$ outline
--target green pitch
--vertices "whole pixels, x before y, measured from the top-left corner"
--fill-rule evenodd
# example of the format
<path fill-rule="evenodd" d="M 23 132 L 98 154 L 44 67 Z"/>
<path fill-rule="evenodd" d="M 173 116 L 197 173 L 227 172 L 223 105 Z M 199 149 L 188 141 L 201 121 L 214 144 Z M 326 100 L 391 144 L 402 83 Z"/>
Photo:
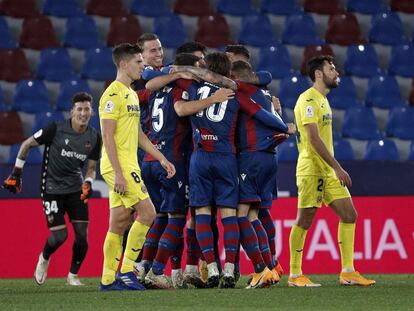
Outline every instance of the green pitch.
<path fill-rule="evenodd" d="M 222 289 L 148 290 L 144 292 L 97 292 L 98 279 L 81 279 L 87 285 L 77 289 L 65 285 L 66 279 L 47 279 L 44 286 L 37 286 L 32 279 L 0 279 L 0 310 L 74 310 L 114 310 L 118 311 L 131 310 L 137 311 L 146 310 L 156 311 L 171 310 L 215 310 L 255 311 L 264 310 L 362 310 L 367 311 L 384 310 L 414 310 L 414 275 L 367 275 L 367 277 L 375 279 L 377 284 L 368 288 L 339 286 L 336 275 L 313 275 L 312 280 L 322 283 L 322 288 L 288 288 L 285 276 L 279 285 L 266 289 L 247 290 L 243 288 L 247 277 L 240 280 L 236 289 Z"/>

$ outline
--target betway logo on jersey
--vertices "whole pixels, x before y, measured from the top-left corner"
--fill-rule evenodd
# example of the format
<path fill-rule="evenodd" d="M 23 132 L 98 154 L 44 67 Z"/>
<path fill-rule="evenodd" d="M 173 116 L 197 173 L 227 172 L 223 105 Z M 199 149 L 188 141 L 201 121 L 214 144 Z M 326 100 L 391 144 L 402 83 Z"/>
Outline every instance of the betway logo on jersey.
<path fill-rule="evenodd" d="M 218 137 L 217 135 L 209 134 L 201 134 L 201 136 L 202 140 L 213 141 L 218 141 Z"/>
<path fill-rule="evenodd" d="M 74 158 L 78 159 L 82 161 L 85 161 L 87 157 L 88 156 L 84 154 L 80 154 L 76 152 L 72 151 L 68 151 L 64 149 L 62 149 L 61 154 L 61 156 L 70 158 Z"/>

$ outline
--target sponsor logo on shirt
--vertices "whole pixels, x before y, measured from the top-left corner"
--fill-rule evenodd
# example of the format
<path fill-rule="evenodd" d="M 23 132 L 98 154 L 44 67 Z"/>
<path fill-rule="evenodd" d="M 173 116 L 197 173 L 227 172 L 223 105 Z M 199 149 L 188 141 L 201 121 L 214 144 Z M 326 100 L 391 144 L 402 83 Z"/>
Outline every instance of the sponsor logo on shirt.
<path fill-rule="evenodd" d="M 61 156 L 71 158 L 75 158 L 79 160 L 84 161 L 86 160 L 87 156 L 86 154 L 80 154 L 76 152 L 72 151 L 67 151 L 69 150 L 62 149 L 61 152 Z"/>
<path fill-rule="evenodd" d="M 218 137 L 217 135 L 209 134 L 201 134 L 201 136 L 202 140 L 213 141 L 218 141 Z"/>

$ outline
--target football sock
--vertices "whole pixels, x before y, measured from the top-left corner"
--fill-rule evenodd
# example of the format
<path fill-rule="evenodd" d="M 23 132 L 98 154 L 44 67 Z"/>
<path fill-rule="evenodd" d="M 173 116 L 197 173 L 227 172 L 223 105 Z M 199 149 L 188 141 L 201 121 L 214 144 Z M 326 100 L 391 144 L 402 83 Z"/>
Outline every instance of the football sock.
<path fill-rule="evenodd" d="M 181 269 L 182 258 L 184 247 L 184 237 L 181 231 L 181 236 L 179 239 L 178 244 L 170 257 L 171 267 L 171 269 L 176 270 Z"/>
<path fill-rule="evenodd" d="M 247 217 L 239 217 L 238 220 L 240 231 L 240 242 L 247 254 L 253 265 L 255 273 L 261 272 L 266 266 L 263 260 L 258 243 L 257 236 L 254 230 L 252 225 Z"/>
<path fill-rule="evenodd" d="M 344 223 L 340 222 L 338 226 L 338 243 L 340 248 L 342 268 L 347 271 L 351 270 L 352 271 L 354 270 L 353 261 L 354 247 L 355 227 L 355 223 L 352 224 L 348 223 Z"/>
<path fill-rule="evenodd" d="M 215 211 L 215 215 L 212 216 L 211 223 L 211 228 L 213 235 L 213 241 L 215 256 L 218 269 L 221 274 L 222 269 L 221 265 L 219 248 L 218 245 L 219 235 L 219 231 L 217 221 L 217 211 Z"/>
<path fill-rule="evenodd" d="M 268 238 L 266 232 L 259 219 L 255 219 L 255 220 L 251 222 L 253 226 L 257 236 L 260 250 L 264 261 L 267 266 L 270 270 L 274 268 L 272 259 L 268 242 Z"/>
<path fill-rule="evenodd" d="M 102 285 L 108 285 L 114 282 L 116 273 L 122 253 L 122 244 L 123 236 L 111 232 L 107 232 L 106 239 L 105 237 L 103 252 L 104 250 L 104 258 L 103 271 L 101 281 Z"/>
<path fill-rule="evenodd" d="M 73 225 L 75 236 L 75 240 L 73 246 L 73 253 L 71 265 L 70 269 L 70 273 L 74 274 L 78 274 L 81 265 L 86 255 L 88 249 L 88 245 L 87 234 L 88 223 L 73 223 Z"/>
<path fill-rule="evenodd" d="M 66 241 L 68 234 L 67 230 L 65 227 L 64 229 L 51 231 L 51 233 L 46 242 L 43 251 L 43 256 L 45 260 L 49 260 L 50 256 Z"/>
<path fill-rule="evenodd" d="M 156 216 L 154 222 L 150 228 L 146 237 L 143 250 L 142 260 L 152 262 L 156 255 L 158 246 L 159 240 L 164 230 L 168 223 L 168 216 Z"/>
<path fill-rule="evenodd" d="M 195 219 L 196 221 L 196 236 L 206 262 L 209 264 L 216 261 L 214 250 L 213 239 L 213 235 L 210 224 L 211 222 L 211 215 L 203 214 L 200 215 L 196 215 Z"/>
<path fill-rule="evenodd" d="M 149 229 L 149 227 L 135 220 L 130 229 L 126 246 L 122 263 L 121 269 L 121 273 L 132 272 L 134 263 L 139 253 L 143 246 L 145 239 L 147 233 Z"/>
<path fill-rule="evenodd" d="M 277 265 L 276 252 L 275 238 L 276 236 L 276 229 L 269 209 L 259 209 L 259 211 L 258 216 L 266 232 L 268 239 L 269 247 L 272 257 L 273 265 Z"/>
<path fill-rule="evenodd" d="M 198 243 L 195 230 L 187 227 L 186 232 L 186 243 L 187 247 L 186 256 L 187 254 L 186 260 L 186 264 L 189 265 L 198 265 L 198 262 L 201 255 L 201 250 Z"/>
<path fill-rule="evenodd" d="M 228 263 L 235 263 L 236 255 L 239 243 L 240 236 L 240 232 L 238 224 L 237 216 L 229 216 L 231 217 L 222 218 L 223 229 L 224 233 L 224 245 L 226 257 L 225 262 Z"/>
<path fill-rule="evenodd" d="M 302 273 L 301 266 L 302 268 L 302 257 L 303 251 L 307 230 L 304 229 L 294 224 L 291 230 L 289 239 L 290 255 L 290 275 L 301 275 Z"/>

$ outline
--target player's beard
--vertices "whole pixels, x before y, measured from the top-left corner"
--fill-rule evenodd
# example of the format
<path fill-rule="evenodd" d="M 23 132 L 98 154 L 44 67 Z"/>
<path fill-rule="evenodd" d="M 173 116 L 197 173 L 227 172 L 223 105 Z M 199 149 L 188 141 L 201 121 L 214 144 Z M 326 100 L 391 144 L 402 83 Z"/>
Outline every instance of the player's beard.
<path fill-rule="evenodd" d="M 338 78 L 334 79 L 327 77 L 324 73 L 323 76 L 323 81 L 326 87 L 329 89 L 337 88 L 338 86 L 339 81 Z"/>

